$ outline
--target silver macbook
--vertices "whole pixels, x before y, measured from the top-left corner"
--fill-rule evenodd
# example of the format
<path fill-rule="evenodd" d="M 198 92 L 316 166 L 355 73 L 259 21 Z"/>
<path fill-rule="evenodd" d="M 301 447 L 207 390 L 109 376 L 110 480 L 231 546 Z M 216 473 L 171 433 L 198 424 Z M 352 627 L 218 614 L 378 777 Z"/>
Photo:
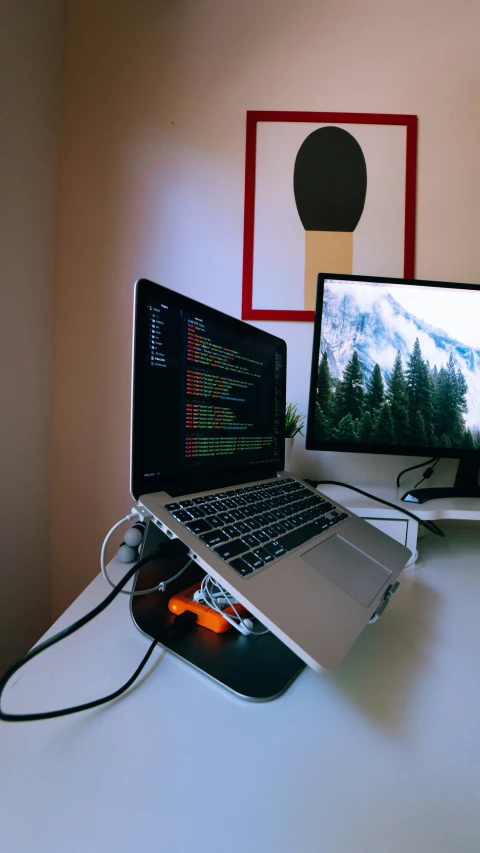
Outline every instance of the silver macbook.
<path fill-rule="evenodd" d="M 212 575 L 306 663 L 315 669 L 337 667 L 395 583 L 410 556 L 411 551 L 284 470 L 284 423 L 286 392 L 286 345 L 283 340 L 148 280 L 139 280 L 135 287 L 132 411 L 131 493 L 149 511 L 166 534 L 181 538 L 200 567 Z"/>

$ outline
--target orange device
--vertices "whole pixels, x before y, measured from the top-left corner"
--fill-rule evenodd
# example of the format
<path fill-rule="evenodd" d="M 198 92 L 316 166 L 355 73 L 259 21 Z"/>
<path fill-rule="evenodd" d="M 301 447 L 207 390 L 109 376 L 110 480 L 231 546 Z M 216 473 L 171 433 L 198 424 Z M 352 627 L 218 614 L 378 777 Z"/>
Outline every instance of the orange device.
<path fill-rule="evenodd" d="M 223 617 L 221 613 L 214 610 L 202 603 L 194 600 L 193 595 L 200 588 L 200 584 L 195 584 L 182 592 L 171 597 L 168 603 L 169 610 L 177 616 L 187 610 L 194 612 L 197 616 L 197 622 L 196 624 L 218 633 L 222 633 L 229 630 L 233 626 Z M 235 604 L 235 609 L 240 617 L 244 617 L 249 615 L 248 611 L 241 604 Z M 223 608 L 226 614 L 236 616 L 231 606 Z"/>

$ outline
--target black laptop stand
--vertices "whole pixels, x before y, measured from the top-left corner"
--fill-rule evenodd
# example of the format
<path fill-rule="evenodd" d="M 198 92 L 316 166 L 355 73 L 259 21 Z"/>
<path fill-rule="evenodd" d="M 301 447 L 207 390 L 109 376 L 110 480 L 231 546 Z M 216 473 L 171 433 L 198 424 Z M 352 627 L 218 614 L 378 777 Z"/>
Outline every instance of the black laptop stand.
<path fill-rule="evenodd" d="M 244 636 L 234 629 L 218 634 L 200 626 L 196 626 L 188 635 L 166 637 L 160 642 L 165 648 L 241 698 L 253 701 L 267 701 L 279 697 L 306 665 L 294 653 L 271 633 L 260 636 Z M 131 609 L 133 621 L 140 631 L 152 639 L 161 637 L 165 628 L 174 618 L 168 607 L 170 597 L 201 581 L 204 573 L 200 567 L 192 562 L 188 569 L 162 593 L 158 592 L 131 598 Z M 186 559 L 182 556 L 173 559 L 147 564 L 140 569 L 135 579 L 134 588 L 139 591 L 156 585 L 178 572 Z M 142 556 L 146 556 L 168 538 L 152 522 L 148 522 L 142 549 Z"/>

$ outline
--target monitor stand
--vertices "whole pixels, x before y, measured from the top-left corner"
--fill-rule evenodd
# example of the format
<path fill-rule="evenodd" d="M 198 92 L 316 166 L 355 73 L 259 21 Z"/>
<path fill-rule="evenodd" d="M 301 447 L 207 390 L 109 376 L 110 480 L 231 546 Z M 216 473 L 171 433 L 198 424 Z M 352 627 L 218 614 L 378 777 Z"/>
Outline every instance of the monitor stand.
<path fill-rule="evenodd" d="M 408 491 L 403 495 L 402 500 L 410 503 L 421 504 L 430 500 L 446 498 L 480 498 L 480 487 L 478 481 L 480 466 L 480 461 L 475 461 L 468 458 L 461 458 L 459 463 L 455 478 L 454 485 L 450 487 L 426 487 L 415 489 Z"/>
<path fill-rule="evenodd" d="M 286 646 L 271 633 L 260 636 L 244 636 L 234 629 L 218 634 L 199 626 L 183 636 L 173 634 L 162 639 L 165 627 L 173 621 L 173 616 L 168 609 L 169 598 L 201 580 L 205 573 L 194 561 L 179 579 L 171 584 L 164 593 L 157 592 L 148 595 L 132 597 L 130 601 L 132 618 L 138 629 L 151 639 L 158 637 L 160 644 L 201 672 L 241 698 L 253 701 L 268 701 L 280 696 L 306 665 Z M 184 562 L 184 557 L 168 561 L 159 561 L 143 566 L 136 575 L 134 586 L 136 590 L 148 589 L 178 572 Z M 165 535 L 153 522 L 148 521 L 140 556 L 147 556 L 164 541 L 169 541 Z"/>

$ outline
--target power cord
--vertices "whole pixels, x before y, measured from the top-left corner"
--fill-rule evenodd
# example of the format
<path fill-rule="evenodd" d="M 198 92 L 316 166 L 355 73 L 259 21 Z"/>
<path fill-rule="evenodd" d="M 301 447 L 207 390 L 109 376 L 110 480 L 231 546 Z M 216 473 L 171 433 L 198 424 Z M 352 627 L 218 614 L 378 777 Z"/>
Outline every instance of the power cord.
<path fill-rule="evenodd" d="M 417 483 L 415 487 L 425 479 L 427 479 L 432 475 L 434 468 L 439 461 L 439 457 L 434 457 L 426 461 L 404 469 L 397 475 L 396 484 L 398 488 L 400 485 L 400 480 L 403 475 L 409 471 L 418 469 L 425 465 L 429 465 L 434 462 L 432 468 L 427 468 L 422 479 Z"/>
<path fill-rule="evenodd" d="M 144 668 L 157 644 L 172 632 L 179 633 L 188 632 L 195 624 L 197 617 L 193 612 L 187 611 L 175 617 L 174 621 L 167 627 L 160 637 L 153 641 L 144 657 L 133 674 L 124 685 L 112 693 L 102 698 L 56 711 L 28 714 L 10 714 L 1 710 L 1 698 L 6 686 L 14 674 L 36 656 L 55 644 L 74 633 L 105 610 L 109 605 L 122 591 L 125 585 L 143 565 L 151 561 L 167 556 L 169 550 L 179 550 L 175 543 L 180 540 L 174 540 L 166 543 L 148 556 L 142 559 L 132 566 L 121 580 L 101 603 L 88 613 L 69 626 L 35 647 L 9 668 L 5 674 L 0 680 L 0 720 L 11 722 L 31 721 L 44 720 L 76 713 L 99 706 L 115 699 L 124 693 L 135 681 Z"/>
<path fill-rule="evenodd" d="M 355 486 L 340 481 L 320 480 L 314 480 L 306 479 L 306 482 L 313 486 L 324 485 L 336 485 L 350 489 L 401 512 L 415 520 L 429 531 L 441 537 L 445 537 L 445 533 L 432 521 L 422 519 L 413 513 L 391 502 L 381 498 Z"/>
<path fill-rule="evenodd" d="M 430 478 L 434 472 L 434 470 L 439 461 L 439 458 L 436 458 L 432 465 L 425 470 L 421 479 L 415 484 L 414 488 L 417 488 L 422 483 L 426 480 Z"/>

